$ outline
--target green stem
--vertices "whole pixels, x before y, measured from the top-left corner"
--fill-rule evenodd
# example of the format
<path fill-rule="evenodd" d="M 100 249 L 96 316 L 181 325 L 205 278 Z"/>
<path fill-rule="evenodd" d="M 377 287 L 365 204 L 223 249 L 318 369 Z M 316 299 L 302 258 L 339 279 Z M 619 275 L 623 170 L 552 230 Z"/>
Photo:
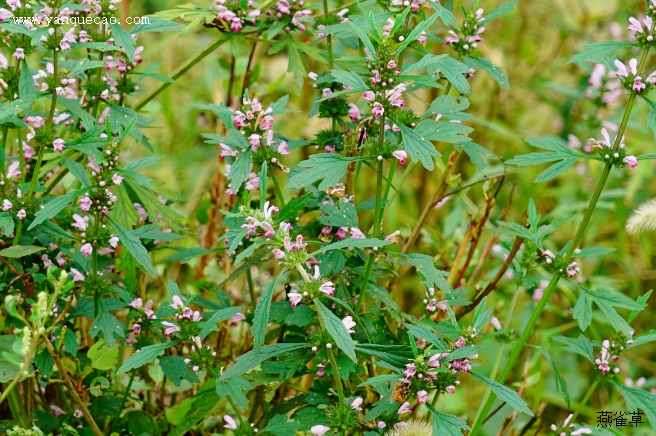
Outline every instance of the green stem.
<path fill-rule="evenodd" d="M 339 405 L 342 410 L 345 406 L 343 389 L 341 379 L 339 373 L 339 368 L 336 361 L 332 348 L 327 350 L 330 362 L 334 380 L 338 392 L 339 400 Z M 322 319 L 319 317 L 320 321 Z"/>
<path fill-rule="evenodd" d="M 118 412 L 116 416 L 116 418 L 118 418 L 123 410 L 132 385 L 136 374 L 136 372 L 134 369 L 131 371 L 131 375 L 130 378 L 123 395 L 121 402 L 121 406 L 118 410 Z M 162 385 L 162 389 L 164 388 Z"/>
<path fill-rule="evenodd" d="M 500 383 L 504 383 L 514 366 L 523 349 L 534 330 L 535 326 L 555 289 L 563 273 L 559 271 L 551 280 L 511 353 L 499 377 L 496 381 Z M 613 163 L 608 161 L 605 165 L 582 221 L 574 237 L 571 245 L 564 257 L 563 263 L 568 264 L 583 237 L 612 168 Z M 615 152 L 619 147 L 628 123 L 637 96 L 633 92 L 630 97 L 614 143 L 611 151 Z M 474 436 L 480 429 L 497 395 L 492 394 L 484 406 L 472 427 L 471 435 Z M 642 74 L 647 57 L 648 51 L 648 46 L 643 53 L 638 68 L 638 75 Z"/>
<path fill-rule="evenodd" d="M 581 412 L 584 408 L 588 400 L 589 400 L 597 386 L 600 382 L 602 378 L 601 373 L 598 373 L 595 379 L 589 388 L 584 397 L 578 405 L 572 417 L 569 422 L 571 424 L 575 423 L 577 418 Z"/>
<path fill-rule="evenodd" d="M 5 171 L 5 158 L 6 146 L 9 128 L 6 125 L 2 130 L 2 140 L 0 152 L 0 172 L 2 175 L 2 177 L 4 177 Z M 19 159 L 22 159 L 21 153 L 19 153 Z"/>
<path fill-rule="evenodd" d="M 251 273 L 250 268 L 246 268 L 246 275 L 249 292 L 251 301 L 252 309 L 254 312 L 256 308 L 256 298 L 255 298 L 253 282 Z"/>
<path fill-rule="evenodd" d="M 331 35 L 327 35 L 327 38 L 328 66 L 331 71 L 333 68 L 333 59 L 332 44 L 332 40 Z M 323 7 L 324 17 L 327 17 L 329 14 L 328 6 L 328 2 L 327 0 L 323 0 Z"/>
<path fill-rule="evenodd" d="M 30 428 L 30 421 L 24 408 L 21 396 L 17 390 L 11 389 L 8 395 L 8 403 L 13 417 L 15 422 L 23 428 L 27 429 Z M 6 389 L 10 389 L 9 387 Z"/>
<path fill-rule="evenodd" d="M 377 167 L 377 176 L 376 191 L 375 208 L 374 227 L 373 232 L 374 238 L 378 238 L 381 234 L 382 216 L 382 200 L 383 178 L 383 162 L 379 160 Z"/>
<path fill-rule="evenodd" d="M 141 98 L 133 107 L 134 111 L 139 111 L 141 109 L 158 95 L 162 92 L 199 62 L 228 40 L 223 36 L 213 43 L 200 53 L 183 64 L 177 69 L 173 73 L 171 77 L 172 82 L 162 83 L 157 87 Z"/>
<path fill-rule="evenodd" d="M 227 396 L 228 401 L 231 406 L 233 409 L 240 423 L 240 424 L 243 428 L 247 428 L 248 427 L 246 423 L 244 421 L 236 405 L 230 396 Z"/>
<path fill-rule="evenodd" d="M 282 191 L 274 171 L 273 169 L 270 171 L 278 199 L 283 208 L 286 204 Z"/>

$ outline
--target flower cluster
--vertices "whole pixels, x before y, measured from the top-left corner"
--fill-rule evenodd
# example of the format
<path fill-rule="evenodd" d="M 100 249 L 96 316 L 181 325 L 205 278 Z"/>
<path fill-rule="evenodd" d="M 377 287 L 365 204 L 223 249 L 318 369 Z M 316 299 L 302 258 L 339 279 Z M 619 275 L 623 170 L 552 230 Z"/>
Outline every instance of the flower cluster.
<path fill-rule="evenodd" d="M 573 261 L 567 264 L 564 257 L 559 257 L 557 258 L 555 254 L 549 250 L 542 251 L 541 257 L 546 264 L 552 266 L 557 272 L 562 273 L 566 273 L 569 278 L 574 277 L 581 272 L 577 262 Z"/>
<path fill-rule="evenodd" d="M 266 11 L 266 14 L 274 17 L 282 23 L 287 32 L 297 29 L 302 32 L 306 32 L 306 26 L 304 22 L 313 12 L 309 9 L 304 9 L 304 0 L 278 0 L 275 6 L 275 10 L 270 9 Z"/>
<path fill-rule="evenodd" d="M 618 60 L 615 60 L 614 64 L 617 69 L 615 75 L 619 78 L 621 83 L 624 88 L 632 92 L 639 94 L 643 93 L 646 94 L 650 91 L 656 81 L 656 71 L 649 75 L 646 79 L 639 75 L 637 70 L 638 64 L 638 60 L 634 58 L 629 61 L 628 66 Z"/>
<path fill-rule="evenodd" d="M 636 40 L 639 44 L 644 45 L 651 44 L 654 40 L 654 36 L 655 32 L 653 19 L 648 15 L 641 20 L 634 17 L 629 17 L 629 24 L 627 27 L 628 30 L 632 32 Z"/>
<path fill-rule="evenodd" d="M 482 25 L 485 20 L 483 8 L 479 8 L 474 11 L 467 12 L 463 25 L 454 30 L 448 30 L 450 35 L 444 39 L 446 44 L 462 55 L 466 56 L 476 49 L 478 45 L 482 40 L 481 34 L 486 30 Z"/>
<path fill-rule="evenodd" d="M 611 374 L 616 374 L 620 372 L 620 368 L 616 365 L 622 352 L 624 351 L 626 346 L 630 346 L 633 342 L 633 339 L 627 337 L 620 333 L 619 332 L 612 341 L 608 340 L 604 340 L 602 343 L 600 357 L 594 361 L 602 375 Z M 632 336 L 634 332 L 630 332 L 630 336 Z"/>
<path fill-rule="evenodd" d="M 260 9 L 256 9 L 253 0 L 249 0 L 246 2 L 223 0 L 215 0 L 215 4 L 218 11 L 218 20 L 224 30 L 228 30 L 237 33 L 241 31 L 246 24 L 255 25 L 257 18 L 261 13 Z"/>
<path fill-rule="evenodd" d="M 599 155 L 602 160 L 612 162 L 614 166 L 621 168 L 628 164 L 630 168 L 634 168 L 638 166 L 638 161 L 636 157 L 632 155 L 627 155 L 626 146 L 624 143 L 624 138 L 622 137 L 616 150 L 614 152 L 614 144 L 618 142 L 617 138 L 613 141 L 611 141 L 610 136 L 606 128 L 602 128 L 601 133 L 603 140 L 598 141 L 593 139 L 590 139 L 592 149 L 598 150 Z"/>
<path fill-rule="evenodd" d="M 311 279 L 307 281 L 296 290 L 288 291 L 287 297 L 294 308 L 305 299 L 309 301 L 320 296 L 322 294 L 330 296 L 334 296 L 335 284 L 331 281 L 324 280 L 320 272 L 319 266 L 315 264 L 313 276 L 307 276 Z M 351 326 L 352 319 L 344 322 L 345 327 L 349 330 L 356 324 L 354 322 Z"/>
<path fill-rule="evenodd" d="M 570 423 L 573 417 L 573 414 L 570 414 L 565 420 L 562 426 L 558 426 L 555 424 L 551 424 L 550 428 L 554 433 L 554 435 L 561 436 L 577 436 L 585 434 L 592 434 L 592 430 L 588 428 L 584 427 L 577 429 L 574 423 Z"/>

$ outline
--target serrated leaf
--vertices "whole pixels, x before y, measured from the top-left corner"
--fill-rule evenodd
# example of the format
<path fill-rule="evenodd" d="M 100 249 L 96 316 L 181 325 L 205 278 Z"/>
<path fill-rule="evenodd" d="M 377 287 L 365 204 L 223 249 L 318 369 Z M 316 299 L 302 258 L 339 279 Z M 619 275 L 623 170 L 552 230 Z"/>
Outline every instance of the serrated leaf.
<path fill-rule="evenodd" d="M 108 219 L 116 229 L 120 242 L 143 268 L 156 278 L 157 276 L 157 272 L 152 263 L 148 250 L 146 249 L 138 238 L 128 231 L 117 222 L 111 218 Z"/>
<path fill-rule="evenodd" d="M 320 216 L 317 218 L 320 223 L 326 226 L 337 227 L 357 227 L 357 215 L 355 207 L 349 202 L 338 202 L 336 206 L 329 204 L 321 204 L 320 209 L 325 215 Z"/>
<path fill-rule="evenodd" d="M 20 98 L 25 100 L 34 98 L 36 95 L 36 89 L 35 84 L 29 69 L 26 59 L 22 59 L 21 64 L 21 68 L 19 80 L 19 92 Z"/>
<path fill-rule="evenodd" d="M 433 101 L 428 109 L 421 117 L 422 118 L 429 116 L 434 116 L 439 114 L 443 117 L 450 120 L 466 121 L 472 118 L 472 115 L 464 112 L 470 105 L 469 100 L 464 97 L 458 97 L 441 95 Z"/>
<path fill-rule="evenodd" d="M 246 390 L 248 392 L 251 388 L 250 383 L 241 377 L 233 377 L 223 381 L 216 380 L 216 391 L 222 399 L 229 396 L 237 405 L 239 407 L 243 409 L 248 409 L 249 404 L 248 399 L 242 390 Z"/>
<path fill-rule="evenodd" d="M 201 339 L 203 339 L 209 334 L 214 331 L 218 331 L 216 324 L 231 318 L 244 308 L 240 306 L 236 306 L 234 307 L 230 307 L 219 310 L 215 313 L 206 321 L 201 322 L 200 325 L 202 328 L 200 335 Z"/>
<path fill-rule="evenodd" d="M 316 255 L 332 250 L 340 249 L 359 248 L 365 248 L 382 247 L 390 244 L 392 242 L 373 238 L 349 238 L 325 246 L 311 253 L 316 256 Z"/>
<path fill-rule="evenodd" d="M 257 366 L 261 363 L 275 356 L 293 351 L 307 346 L 307 343 L 280 343 L 274 344 L 263 346 L 259 354 L 255 354 L 252 350 L 238 357 L 237 358 L 235 364 L 225 370 L 219 379 L 219 381 L 223 381 L 233 377 L 240 376 L 244 374 Z"/>
<path fill-rule="evenodd" d="M 579 335 L 578 339 L 574 339 L 562 336 L 554 337 L 553 340 L 561 344 L 565 345 L 564 350 L 570 352 L 578 354 L 588 359 L 591 363 L 594 362 L 593 353 L 593 348 L 591 343 L 584 335 Z"/>
<path fill-rule="evenodd" d="M 77 76 L 90 69 L 104 68 L 105 63 L 101 61 L 92 61 L 85 57 L 76 63 L 74 68 L 70 70 L 67 77 L 72 78 Z"/>
<path fill-rule="evenodd" d="M 179 339 L 174 341 L 151 345 L 145 347 L 138 350 L 128 358 L 118 370 L 117 374 L 121 374 L 145 365 L 156 359 L 163 351 L 179 343 Z"/>
<path fill-rule="evenodd" d="M 28 246 L 15 245 L 10 247 L 0 250 L 0 256 L 8 258 L 19 258 L 27 256 L 45 250 L 46 248 L 32 245 Z"/>
<path fill-rule="evenodd" d="M 484 71 L 501 86 L 508 91 L 510 86 L 506 73 L 500 68 L 495 65 L 489 60 L 485 58 L 479 58 L 466 56 L 464 59 L 465 64 L 475 69 Z"/>
<path fill-rule="evenodd" d="M 447 272 L 437 269 L 434 264 L 433 259 L 431 256 L 424 254 L 410 254 L 402 256 L 404 257 L 410 265 L 414 266 L 421 278 L 423 283 L 429 288 L 436 288 L 448 292 L 453 291 L 452 285 L 445 278 L 449 276 Z"/>
<path fill-rule="evenodd" d="M 401 345 L 364 344 L 357 344 L 355 348 L 357 352 L 363 353 L 377 358 L 389 365 L 395 370 L 400 372 L 411 359 L 415 357 L 410 347 Z"/>
<path fill-rule="evenodd" d="M 622 394 L 626 403 L 626 407 L 629 412 L 633 412 L 637 410 L 642 410 L 651 424 L 652 430 L 656 430 L 656 395 L 652 393 L 639 389 L 628 387 L 614 380 L 613 383 Z"/>
<path fill-rule="evenodd" d="M 274 415 L 269 421 L 265 427 L 258 432 L 258 434 L 267 433 L 277 436 L 286 436 L 295 434 L 299 427 L 299 423 L 292 421 L 288 421 L 287 415 Z"/>
<path fill-rule="evenodd" d="M 521 398 L 517 392 L 482 375 L 470 371 L 469 374 L 487 384 L 497 396 L 500 399 L 504 401 L 515 410 L 519 412 L 524 413 L 530 416 L 535 416 L 528 407 L 527 403 L 523 400 Z"/>
<path fill-rule="evenodd" d="M 354 363 L 358 363 L 355 352 L 355 345 L 351 337 L 341 319 L 338 317 L 317 299 L 315 299 L 315 304 L 318 313 L 322 320 L 327 332 L 333 339 L 337 347 L 344 352 L 346 356 L 350 358 Z"/>
<path fill-rule="evenodd" d="M 86 174 L 84 167 L 79 163 L 71 159 L 65 159 L 64 162 L 66 166 L 73 175 L 81 182 L 83 186 L 88 187 L 91 185 Z"/>
<path fill-rule="evenodd" d="M 158 32 L 174 32 L 179 30 L 184 27 L 184 24 L 178 23 L 172 21 L 166 20 L 160 17 L 154 16 L 148 16 L 148 23 L 140 23 L 131 28 L 130 31 L 131 34 Z"/>
<path fill-rule="evenodd" d="M 351 87 L 352 88 L 351 92 L 366 91 L 370 88 L 363 80 L 360 75 L 354 72 L 348 72 L 336 70 L 331 70 L 330 74 L 335 80 L 335 81 Z"/>
<path fill-rule="evenodd" d="M 633 47 L 638 47 L 639 44 L 616 41 L 604 41 L 585 45 L 582 47 L 587 50 L 574 56 L 566 63 L 580 63 L 582 62 L 603 63 L 617 51 L 624 48 Z"/>
<path fill-rule="evenodd" d="M 419 325 L 413 325 L 406 322 L 405 327 L 411 334 L 417 338 L 425 340 L 434 345 L 437 351 L 443 351 L 447 350 L 447 348 L 443 341 L 433 332 L 425 326 Z"/>
<path fill-rule="evenodd" d="M 200 379 L 196 373 L 190 370 L 185 362 L 185 358 L 181 356 L 159 356 L 158 359 L 162 370 L 167 379 L 173 382 L 176 386 L 180 386 L 183 378 L 191 383 L 196 383 L 200 382 Z"/>
<path fill-rule="evenodd" d="M 578 320 L 578 324 L 581 330 L 585 331 L 590 324 L 592 319 L 592 303 L 590 299 L 585 292 L 581 292 L 576 304 L 574 308 L 573 315 L 574 319 Z"/>
<path fill-rule="evenodd" d="M 416 132 L 397 121 L 390 119 L 394 123 L 400 128 L 402 136 L 403 146 L 408 153 L 413 163 L 420 161 L 427 170 L 432 171 L 434 167 L 433 157 L 440 157 L 441 153 L 436 150 L 434 145 Z"/>
<path fill-rule="evenodd" d="M 560 161 L 543 171 L 534 181 L 534 183 L 540 183 L 548 181 L 553 179 L 559 175 L 569 170 L 573 165 L 576 161 L 576 159 L 568 159 Z"/>
<path fill-rule="evenodd" d="M 5 212 L 0 212 L 0 229 L 3 235 L 7 237 L 14 233 L 15 228 L 15 224 L 13 218 L 9 213 Z"/>
<path fill-rule="evenodd" d="M 101 311 L 96 317 L 89 331 L 91 337 L 96 337 L 101 331 L 107 347 L 112 348 L 114 347 L 116 340 L 116 336 L 121 338 L 125 337 L 124 325 L 113 315 L 108 310 L 104 305 L 101 305 Z"/>
<path fill-rule="evenodd" d="M 231 188 L 234 192 L 238 192 L 241 187 L 248 178 L 251 171 L 252 163 L 252 158 L 250 149 L 240 154 L 230 168 L 230 172 L 228 178 L 231 182 Z"/>
<path fill-rule="evenodd" d="M 432 436 L 462 436 L 462 430 L 471 430 L 465 421 L 453 415 L 439 412 L 430 404 L 425 403 L 432 415 Z"/>
<path fill-rule="evenodd" d="M 272 298 L 279 276 L 278 275 L 269 285 L 257 304 L 254 312 L 253 325 L 253 352 L 257 355 L 260 351 L 264 343 L 269 317 L 271 306 Z"/>
<path fill-rule="evenodd" d="M 313 193 L 307 193 L 300 197 L 291 199 L 280 211 L 275 217 L 274 224 L 279 224 L 284 221 L 291 221 L 298 216 L 298 213 L 305 207 L 309 200 L 313 197 Z"/>
<path fill-rule="evenodd" d="M 28 228 L 28 230 L 32 230 L 32 229 L 46 220 L 54 217 L 70 203 L 73 199 L 78 197 L 86 192 L 86 188 L 73 191 L 58 197 L 46 204 L 43 208 L 36 212 L 35 218 Z"/>
<path fill-rule="evenodd" d="M 485 19 L 485 25 L 495 19 L 507 13 L 513 9 L 516 4 L 517 4 L 518 0 L 514 0 L 504 3 L 500 6 L 484 15 Z"/>
<path fill-rule="evenodd" d="M 362 160 L 358 157 L 350 158 L 344 157 L 331 153 L 321 153 L 310 156 L 310 158 L 299 163 L 298 167 L 302 170 L 293 172 L 289 179 L 287 186 L 290 189 L 298 189 L 305 188 L 320 180 L 324 180 L 318 186 L 318 190 L 325 190 L 339 183 L 351 162 Z"/>
<path fill-rule="evenodd" d="M 130 62 L 134 62 L 135 48 L 136 43 L 128 31 L 123 28 L 120 24 L 110 24 L 111 32 L 117 47 L 126 54 Z"/>
<path fill-rule="evenodd" d="M 566 382 L 558 370 L 558 366 L 553 360 L 550 355 L 545 349 L 538 347 L 534 347 L 544 356 L 551 366 L 554 373 L 554 376 L 557 389 L 562 393 L 566 403 L 569 408 L 570 406 L 570 398 L 569 393 Z"/>

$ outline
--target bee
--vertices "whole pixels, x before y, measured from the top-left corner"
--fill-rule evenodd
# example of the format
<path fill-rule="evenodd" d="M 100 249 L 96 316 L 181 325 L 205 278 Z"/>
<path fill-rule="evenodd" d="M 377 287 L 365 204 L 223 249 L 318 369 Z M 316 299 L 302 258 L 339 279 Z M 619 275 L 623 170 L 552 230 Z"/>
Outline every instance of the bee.
<path fill-rule="evenodd" d="M 396 385 L 392 391 L 390 395 L 390 403 L 396 402 L 402 404 L 405 402 L 408 395 L 409 389 L 409 384 L 399 381 Z"/>
<path fill-rule="evenodd" d="M 345 184 L 341 183 L 337 184 L 337 185 L 330 187 L 324 191 L 327 194 L 341 199 L 345 197 L 346 191 L 346 189 Z"/>

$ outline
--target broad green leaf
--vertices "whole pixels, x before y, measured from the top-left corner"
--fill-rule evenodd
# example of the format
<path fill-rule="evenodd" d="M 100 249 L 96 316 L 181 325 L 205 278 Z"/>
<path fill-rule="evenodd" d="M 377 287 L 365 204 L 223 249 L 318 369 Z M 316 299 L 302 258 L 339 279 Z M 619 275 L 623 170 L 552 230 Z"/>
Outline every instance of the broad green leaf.
<path fill-rule="evenodd" d="M 118 357 L 119 347 L 110 348 L 106 345 L 105 341 L 101 339 L 94 344 L 88 351 L 87 355 L 91 360 L 91 367 L 104 371 L 111 369 L 116 364 Z"/>
<path fill-rule="evenodd" d="M 218 381 L 223 381 L 233 377 L 240 376 L 244 374 L 257 366 L 261 363 L 271 358 L 281 354 L 288 353 L 295 350 L 306 347 L 308 343 L 277 343 L 279 344 L 274 344 L 263 346 L 258 355 L 252 350 L 236 358 L 236 363 L 224 371 Z"/>
<path fill-rule="evenodd" d="M 157 358 L 160 364 L 162 370 L 167 379 L 173 382 L 176 386 L 180 386 L 183 378 L 191 383 L 198 383 L 200 380 L 197 374 L 188 368 L 189 365 L 185 363 L 185 358 L 181 356 L 159 356 Z"/>
<path fill-rule="evenodd" d="M 248 178 L 249 173 L 250 175 L 252 164 L 252 158 L 250 149 L 240 154 L 230 168 L 230 172 L 228 178 L 231 182 L 231 188 L 236 194 L 244 183 Z"/>
<path fill-rule="evenodd" d="M 398 345 L 366 344 L 357 344 L 355 347 L 355 351 L 375 357 L 388 364 L 400 372 L 405 366 L 414 356 L 409 346 Z"/>
<path fill-rule="evenodd" d="M 618 307 L 631 310 L 642 310 L 646 307 L 644 304 L 640 304 L 636 302 L 630 298 L 623 295 L 609 292 L 599 292 L 580 286 L 577 287 L 581 290 L 587 294 L 595 301 L 604 301 L 615 307 Z"/>
<path fill-rule="evenodd" d="M 68 76 L 69 78 L 73 78 L 77 76 L 90 69 L 104 68 L 105 63 L 101 61 L 92 61 L 85 57 L 76 63 L 75 67 L 70 70 Z"/>
<path fill-rule="evenodd" d="M 449 276 L 447 272 L 437 269 L 431 256 L 424 254 L 411 254 L 407 255 L 401 255 L 409 264 L 415 267 L 423 282 L 426 287 L 439 289 L 446 292 L 453 291 L 452 285 L 445 278 Z"/>
<path fill-rule="evenodd" d="M 313 155 L 307 160 L 303 161 L 298 164 L 299 169 L 292 172 L 287 185 L 288 188 L 296 190 L 307 187 L 320 180 L 324 180 L 319 184 L 318 189 L 325 190 L 339 183 L 351 163 L 362 159 L 357 157 L 351 158 L 344 157 L 331 153 L 322 153 Z"/>
<path fill-rule="evenodd" d="M 402 134 L 403 146 L 408 153 L 413 163 L 420 161 L 427 170 L 432 171 L 434 167 L 433 157 L 440 157 L 441 153 L 436 150 L 434 145 L 416 132 L 397 121 L 392 119 L 390 120 L 400 128 Z"/>
<path fill-rule="evenodd" d="M 313 197 L 313 193 L 307 193 L 300 197 L 291 199 L 280 211 L 275 217 L 274 224 L 279 224 L 284 221 L 288 222 L 292 221 L 297 217 L 299 212 L 306 206 L 309 200 Z"/>
<path fill-rule="evenodd" d="M 436 13 L 445 26 L 450 27 L 457 27 L 458 24 L 456 18 L 451 11 L 442 6 L 437 2 L 429 2 L 430 6 L 434 9 Z"/>
<path fill-rule="evenodd" d="M 583 63 L 581 62 L 604 63 L 611 58 L 615 52 L 621 49 L 631 47 L 637 47 L 639 44 L 616 41 L 604 41 L 585 45 L 582 47 L 587 50 L 574 56 L 567 63 Z"/>
<path fill-rule="evenodd" d="M 432 435 L 435 436 L 462 436 L 462 430 L 471 430 L 465 421 L 453 415 L 442 413 L 436 410 L 430 403 L 425 403 L 432 415 L 432 428 L 433 426 Z"/>
<path fill-rule="evenodd" d="M 66 166 L 73 175 L 81 182 L 83 186 L 87 187 L 91 186 L 89 181 L 84 168 L 80 163 L 71 159 L 65 159 L 64 162 Z"/>
<path fill-rule="evenodd" d="M 351 29 L 358 37 L 363 43 L 365 47 L 374 61 L 376 61 L 377 57 L 377 52 L 374 47 L 370 39 L 361 27 L 356 24 L 357 23 L 350 22 Z"/>
<path fill-rule="evenodd" d="M 330 75 L 334 77 L 335 81 L 351 87 L 353 92 L 363 91 L 367 91 L 369 87 L 363 80 L 360 75 L 354 72 L 347 72 L 335 70 L 331 70 Z"/>
<path fill-rule="evenodd" d="M 352 361 L 357 363 L 357 360 L 355 352 L 355 345 L 351 337 L 341 319 L 338 317 L 317 299 L 314 300 L 317 311 L 323 322 L 328 333 L 334 340 L 336 346 L 346 354 Z"/>
<path fill-rule="evenodd" d="M 503 70 L 495 65 L 489 60 L 485 58 L 469 57 L 468 56 L 464 58 L 464 63 L 475 69 L 484 71 L 501 86 L 508 91 L 510 86 L 507 75 L 505 74 Z"/>
<path fill-rule="evenodd" d="M 638 410 L 642 410 L 646 416 L 651 426 L 652 430 L 656 430 L 656 395 L 652 393 L 639 389 L 628 387 L 616 381 L 612 381 L 616 388 L 620 391 L 624 398 L 628 412 L 634 412 Z"/>
<path fill-rule="evenodd" d="M 120 224 L 111 218 L 109 218 L 110 221 L 115 228 L 117 232 L 120 242 L 143 268 L 155 277 L 157 277 L 157 272 L 152 263 L 148 250 L 144 247 L 139 239 L 120 225 Z"/>
<path fill-rule="evenodd" d="M 268 433 L 277 436 L 286 436 L 296 434 L 296 432 L 299 427 L 299 423 L 294 421 L 288 421 L 288 417 L 285 415 L 274 415 L 263 429 L 259 430 L 258 435 L 261 434 Z"/>
<path fill-rule="evenodd" d="M 425 326 L 419 325 L 413 325 L 406 322 L 405 327 L 413 336 L 418 338 L 423 339 L 434 345 L 436 351 L 443 351 L 447 350 L 447 348 L 443 341 L 433 332 Z"/>
<path fill-rule="evenodd" d="M 485 25 L 495 19 L 511 11 L 514 7 L 517 4 L 518 0 L 513 0 L 502 4 L 502 5 L 497 8 L 491 11 L 484 15 L 485 19 L 484 24 Z"/>
<path fill-rule="evenodd" d="M 89 331 L 91 337 L 96 337 L 101 331 L 107 347 L 112 348 L 114 347 L 116 341 L 116 337 L 123 338 L 125 337 L 125 327 L 115 316 L 111 314 L 105 305 L 101 303 L 100 312 L 96 317 Z"/>
<path fill-rule="evenodd" d="M 561 344 L 565 345 L 564 350 L 570 352 L 578 354 L 588 359 L 591 363 L 594 362 L 593 353 L 593 349 L 592 344 L 584 335 L 579 335 L 578 339 L 574 339 L 562 336 L 554 337 L 553 340 Z"/>
<path fill-rule="evenodd" d="M 534 183 L 540 183 L 548 181 L 569 170 L 577 160 L 571 158 L 570 159 L 562 160 L 553 165 L 542 172 L 534 181 Z"/>
<path fill-rule="evenodd" d="M 233 399 L 237 406 L 243 409 L 248 409 L 249 404 L 248 399 L 242 390 L 249 392 L 252 388 L 250 383 L 241 377 L 233 377 L 224 381 L 216 380 L 216 390 L 220 397 L 223 398 L 229 397 Z"/>
<path fill-rule="evenodd" d="M 44 250 L 47 248 L 36 246 L 27 246 L 16 245 L 0 250 L 0 256 L 8 258 L 19 258 L 27 256 Z"/>
<path fill-rule="evenodd" d="M 142 18 L 148 18 L 148 23 L 143 23 L 137 24 L 130 29 L 130 33 L 135 34 L 139 33 L 154 32 L 172 32 L 177 31 L 184 27 L 184 24 L 178 23 L 172 21 L 166 20 L 160 17 L 154 16 L 148 16 Z"/>
<path fill-rule="evenodd" d="M 31 99 L 35 97 L 37 92 L 34 81 L 30 72 L 26 59 L 22 59 L 21 64 L 21 68 L 19 82 L 19 94 L 21 99 L 26 100 Z"/>
<path fill-rule="evenodd" d="M 349 238 L 325 246 L 311 253 L 316 256 L 317 255 L 332 250 L 341 249 L 360 248 L 364 248 L 383 247 L 392 243 L 389 241 L 381 240 L 373 238 Z"/>
<path fill-rule="evenodd" d="M 656 341 L 656 330 L 652 330 L 636 337 L 635 336 L 634 341 L 631 345 L 631 347 L 634 347 L 648 343 Z"/>
<path fill-rule="evenodd" d="M 579 327 L 584 332 L 590 324 L 592 319 L 592 303 L 590 299 L 585 292 L 581 292 L 574 308 L 573 315 L 574 319 L 578 320 Z"/>
<path fill-rule="evenodd" d="M 264 343 L 266 332 L 266 330 L 268 323 L 272 297 L 278 280 L 279 275 L 269 285 L 257 304 L 254 312 L 253 325 L 253 351 L 256 356 L 259 353 Z"/>
<path fill-rule="evenodd" d="M 70 203 L 74 199 L 84 194 L 87 190 L 86 188 L 82 189 L 79 189 L 57 197 L 46 204 L 43 208 L 36 212 L 35 218 L 28 228 L 28 230 L 31 230 L 46 220 L 54 217 Z"/>
<path fill-rule="evenodd" d="M 181 341 L 176 340 L 174 341 L 151 345 L 145 347 L 135 351 L 123 364 L 118 370 L 117 374 L 121 374 L 145 365 L 156 359 L 163 351 L 175 345 Z"/>
<path fill-rule="evenodd" d="M 120 24 L 110 24 L 111 31 L 116 45 L 122 51 L 126 54 L 130 62 L 134 62 L 135 48 L 136 43 L 128 31 L 123 28 Z"/>
<path fill-rule="evenodd" d="M 519 412 L 524 413 L 530 416 L 534 416 L 525 401 L 521 399 L 517 392 L 482 375 L 470 371 L 469 374 L 487 384 L 497 396 L 500 399 L 504 401 L 514 409 Z"/>
<path fill-rule="evenodd" d="M 472 118 L 472 115 L 465 112 L 464 111 L 469 108 L 470 104 L 468 100 L 464 97 L 458 97 L 442 95 L 434 100 L 433 101 L 428 109 L 421 117 L 421 118 L 440 115 L 445 118 L 451 120 L 466 121 Z"/>
<path fill-rule="evenodd" d="M 0 229 L 3 235 L 8 237 L 10 235 L 14 233 L 15 228 L 15 224 L 12 215 L 6 212 L 0 212 Z"/>
<path fill-rule="evenodd" d="M 354 206 L 349 202 L 342 202 L 337 202 L 337 205 L 325 204 L 320 204 L 320 209 L 325 215 L 320 216 L 317 218 L 320 223 L 327 226 L 338 227 L 357 227 L 357 214 Z"/>
<path fill-rule="evenodd" d="M 647 307 L 647 302 L 652 294 L 653 290 L 650 290 L 644 294 L 636 299 L 636 303 L 644 307 Z M 631 323 L 635 318 L 643 309 L 639 309 L 641 310 L 634 310 L 630 313 L 628 319 L 627 317 L 627 322 Z"/>

